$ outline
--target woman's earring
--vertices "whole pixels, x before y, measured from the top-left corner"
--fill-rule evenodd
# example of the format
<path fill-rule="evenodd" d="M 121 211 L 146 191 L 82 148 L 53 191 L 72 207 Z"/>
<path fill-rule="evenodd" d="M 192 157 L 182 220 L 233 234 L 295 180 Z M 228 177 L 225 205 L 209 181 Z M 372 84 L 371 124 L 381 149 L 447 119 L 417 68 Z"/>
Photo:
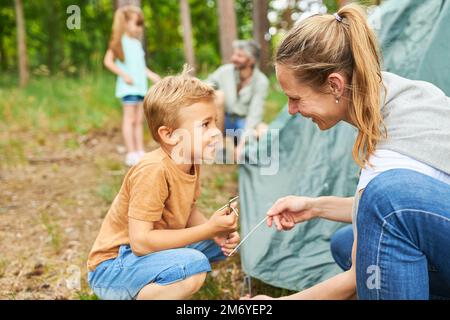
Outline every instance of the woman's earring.
<path fill-rule="evenodd" d="M 339 102 L 339 97 L 338 98 L 337 96 L 335 101 L 337 105 Z"/>

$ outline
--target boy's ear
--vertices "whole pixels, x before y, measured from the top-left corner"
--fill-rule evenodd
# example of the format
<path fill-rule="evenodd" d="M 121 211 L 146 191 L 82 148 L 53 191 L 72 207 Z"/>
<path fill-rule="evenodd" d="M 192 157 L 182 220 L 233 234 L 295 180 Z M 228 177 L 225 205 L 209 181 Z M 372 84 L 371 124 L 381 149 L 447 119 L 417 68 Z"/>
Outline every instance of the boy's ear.
<path fill-rule="evenodd" d="M 180 140 L 180 139 L 179 135 L 170 128 L 166 126 L 162 126 L 158 128 L 158 134 L 162 142 L 166 144 L 171 146 L 175 146 Z"/>

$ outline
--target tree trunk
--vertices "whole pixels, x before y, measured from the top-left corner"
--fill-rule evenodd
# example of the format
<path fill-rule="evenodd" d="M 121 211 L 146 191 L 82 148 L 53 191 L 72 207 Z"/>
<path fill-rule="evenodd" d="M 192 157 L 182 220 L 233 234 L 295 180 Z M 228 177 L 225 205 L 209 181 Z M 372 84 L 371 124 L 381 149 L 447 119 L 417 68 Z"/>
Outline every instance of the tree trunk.
<path fill-rule="evenodd" d="M 269 74 L 271 69 L 269 64 L 270 60 L 270 46 L 269 41 L 266 40 L 266 35 L 268 32 L 269 27 L 268 12 L 268 0 L 253 0 L 253 38 L 259 43 L 261 47 L 260 64 L 260 68 L 265 74 Z"/>
<path fill-rule="evenodd" d="M 192 26 L 191 21 L 190 10 L 188 0 L 180 0 L 180 10 L 182 25 L 183 33 L 184 53 L 186 62 L 195 69 L 191 74 L 195 74 L 196 63 L 195 58 L 193 45 Z"/>
<path fill-rule="evenodd" d="M 57 38 L 57 34 L 56 34 L 58 30 L 57 25 L 58 18 L 56 15 L 58 14 L 58 10 L 54 1 L 52 1 L 48 4 L 49 8 L 49 11 L 47 15 L 47 29 L 48 35 L 47 40 L 48 38 L 47 45 L 47 64 L 50 75 L 54 73 L 55 67 L 55 58 L 54 60 L 55 52 L 55 46 Z"/>
<path fill-rule="evenodd" d="M 16 21 L 17 29 L 18 54 L 19 64 L 19 68 L 20 86 L 24 86 L 27 84 L 29 77 L 27 58 L 26 41 L 25 20 L 23 12 L 22 0 L 15 0 Z"/>
<path fill-rule="evenodd" d="M 2 70 L 5 71 L 7 70 L 8 66 L 8 59 L 4 43 L 3 36 L 0 36 L 0 65 Z M 0 34 L 2 34 L 4 30 L 0 30 Z"/>
<path fill-rule="evenodd" d="M 234 5 L 234 0 L 218 0 L 219 29 L 220 43 L 220 47 L 221 53 L 222 63 L 228 63 L 230 60 L 233 51 L 232 46 L 232 42 L 237 39 L 237 34 L 236 17 Z"/>

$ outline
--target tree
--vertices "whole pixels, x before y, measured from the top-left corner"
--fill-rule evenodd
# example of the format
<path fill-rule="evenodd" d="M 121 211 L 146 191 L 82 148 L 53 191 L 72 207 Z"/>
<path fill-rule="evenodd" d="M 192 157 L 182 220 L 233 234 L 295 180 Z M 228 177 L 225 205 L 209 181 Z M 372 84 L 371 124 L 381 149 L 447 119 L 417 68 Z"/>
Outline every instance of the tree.
<path fill-rule="evenodd" d="M 195 74 L 196 63 L 194 54 L 193 43 L 192 28 L 190 10 L 188 0 L 180 0 L 180 11 L 182 24 L 183 34 L 184 52 L 186 61 L 190 66 L 194 68 L 193 74 Z"/>
<path fill-rule="evenodd" d="M 236 16 L 234 6 L 234 0 L 218 0 L 219 31 L 220 43 L 220 48 L 222 60 L 222 63 L 229 63 L 232 53 L 232 42 L 237 39 L 237 35 Z"/>
<path fill-rule="evenodd" d="M 268 0 L 253 0 L 253 38 L 261 45 L 260 67 L 263 72 L 267 74 L 270 72 L 270 68 L 269 64 L 270 58 L 270 46 L 269 42 L 266 38 L 266 33 L 267 35 L 269 27 L 268 12 Z"/>
<path fill-rule="evenodd" d="M 17 27 L 17 36 L 18 50 L 19 68 L 20 86 L 25 86 L 29 79 L 28 65 L 27 58 L 26 41 L 25 22 L 25 18 L 23 12 L 22 0 L 15 0 L 16 23 Z"/>

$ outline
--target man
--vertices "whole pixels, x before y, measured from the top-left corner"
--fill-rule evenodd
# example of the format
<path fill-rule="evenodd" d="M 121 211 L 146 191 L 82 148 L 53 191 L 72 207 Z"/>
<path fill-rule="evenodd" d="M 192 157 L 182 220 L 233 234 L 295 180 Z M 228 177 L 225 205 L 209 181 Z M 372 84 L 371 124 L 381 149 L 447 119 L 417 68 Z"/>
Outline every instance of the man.
<path fill-rule="evenodd" d="M 262 121 L 265 100 L 268 93 L 269 81 L 265 75 L 261 72 L 257 66 L 260 54 L 260 47 L 254 40 L 237 40 L 233 42 L 233 54 L 231 58 L 231 63 L 221 66 L 205 80 L 215 87 L 219 109 L 218 112 L 218 127 L 227 134 L 235 135 L 234 130 L 239 130 L 237 136 L 241 135 L 243 131 L 248 132 L 255 130 L 257 137 L 260 133 L 261 129 L 265 127 Z M 237 144 L 237 138 L 234 143 Z"/>

